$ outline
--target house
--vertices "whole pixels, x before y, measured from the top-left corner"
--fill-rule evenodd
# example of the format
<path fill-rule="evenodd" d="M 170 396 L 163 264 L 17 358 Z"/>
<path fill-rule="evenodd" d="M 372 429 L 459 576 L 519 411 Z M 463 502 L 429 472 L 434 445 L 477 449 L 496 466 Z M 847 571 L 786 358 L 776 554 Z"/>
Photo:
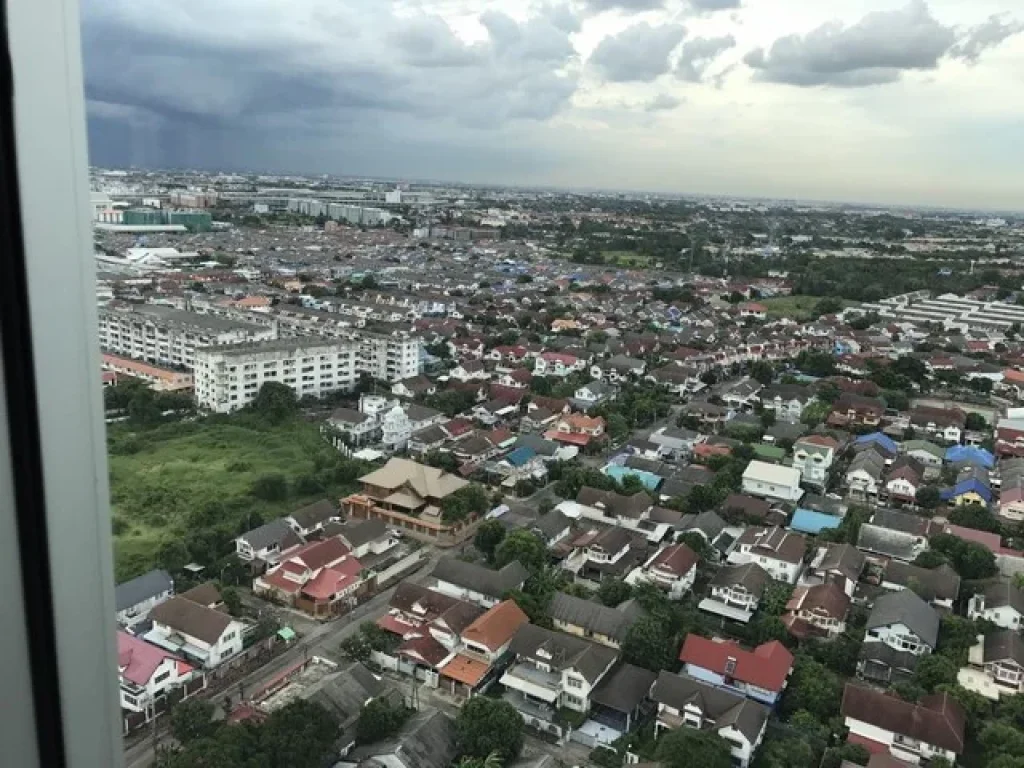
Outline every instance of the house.
<path fill-rule="evenodd" d="M 911 562 L 928 549 L 928 539 L 941 529 L 930 520 L 911 514 L 889 509 L 878 509 L 873 515 L 869 523 L 862 524 L 858 537 L 857 545 L 859 549 L 894 559 Z"/>
<path fill-rule="evenodd" d="M 976 644 L 970 648 L 968 656 L 968 666 L 961 668 L 958 674 L 958 683 L 965 688 L 993 700 L 997 700 L 1003 696 L 1024 694 L 1024 639 L 1017 630 L 1002 629 L 985 635 L 979 635 Z"/>
<path fill-rule="evenodd" d="M 409 581 L 403 581 L 398 584 L 389 602 L 388 611 L 376 621 L 378 627 L 401 638 L 416 634 L 429 634 L 431 625 L 437 622 L 449 635 L 451 626 L 457 623 L 452 617 L 473 614 L 474 618 L 482 613 L 479 607 L 469 602 Z"/>
<path fill-rule="evenodd" d="M 373 555 L 381 555 L 398 545 L 398 539 L 387 527 L 382 520 L 374 519 L 356 522 L 339 529 L 337 536 L 350 551 L 353 557 L 361 558 Z"/>
<path fill-rule="evenodd" d="M 338 511 L 329 500 L 324 499 L 296 510 L 284 519 L 300 537 L 307 538 L 311 535 L 322 530 L 329 522 L 339 522 L 341 518 Z"/>
<path fill-rule="evenodd" d="M 433 425 L 414 432 L 409 437 L 406 444 L 406 448 L 409 453 L 417 456 L 421 456 L 432 451 L 439 449 L 452 438 L 451 434 L 442 425 Z"/>
<path fill-rule="evenodd" d="M 745 378 L 737 382 L 726 384 L 719 388 L 719 395 L 726 406 L 738 411 L 751 411 L 759 401 L 759 393 L 763 390 L 763 385 L 755 379 Z"/>
<path fill-rule="evenodd" d="M 268 522 L 242 535 L 235 539 L 237 557 L 243 561 L 257 563 L 265 566 L 275 564 L 283 553 L 303 544 L 303 539 L 297 535 L 287 519 L 279 518 Z"/>
<path fill-rule="evenodd" d="M 454 721 L 441 710 L 427 709 L 413 715 L 402 727 L 395 736 L 376 743 L 356 746 L 334 768 L 423 768 L 449 768 L 458 754 Z"/>
<path fill-rule="evenodd" d="M 590 367 L 590 375 L 596 379 L 604 380 L 614 384 L 645 375 L 646 364 L 643 360 L 622 355 L 616 355 L 608 359 L 594 364 Z"/>
<path fill-rule="evenodd" d="M 506 691 L 503 698 L 518 710 L 527 724 L 560 737 L 564 733 L 562 727 L 556 723 L 556 713 L 561 707 L 585 714 L 589 712 L 591 705 L 590 696 L 595 687 L 609 674 L 619 657 L 619 652 L 613 648 L 528 623 L 519 627 L 509 647 L 515 658 L 500 680 Z"/>
<path fill-rule="evenodd" d="M 929 569 L 896 560 L 892 560 L 885 564 L 879 583 L 882 588 L 893 591 L 910 589 L 936 607 L 952 611 L 953 604 L 959 595 L 960 577 L 949 564 L 943 564 L 936 568 Z"/>
<path fill-rule="evenodd" d="M 630 574 L 626 581 L 632 583 L 642 580 L 667 590 L 671 599 L 679 599 L 691 589 L 696 578 L 698 555 L 683 542 L 664 547 L 649 558 L 641 567 Z"/>
<path fill-rule="evenodd" d="M 882 482 L 882 476 L 886 465 L 885 458 L 871 447 L 857 453 L 849 465 L 845 477 L 845 482 L 851 498 L 867 501 L 876 499 Z"/>
<path fill-rule="evenodd" d="M 755 562 L 767 571 L 772 578 L 791 584 L 795 584 L 802 570 L 807 541 L 805 537 L 797 533 L 778 527 L 769 528 L 753 526 L 744 531 L 736 542 L 736 547 L 727 559 L 733 564 L 743 564 Z"/>
<path fill-rule="evenodd" d="M 1000 489 L 998 504 L 998 514 L 1005 521 L 1012 523 L 1019 523 L 1024 521 L 1024 485 L 1016 485 L 1008 488 L 1005 484 Z"/>
<path fill-rule="evenodd" d="M 465 360 L 458 363 L 453 369 L 448 372 L 449 377 L 462 382 L 481 381 L 488 379 L 490 375 L 482 361 L 478 360 Z"/>
<path fill-rule="evenodd" d="M 577 504 L 599 511 L 594 517 L 607 522 L 645 519 L 653 505 L 650 496 L 642 490 L 630 495 L 620 494 L 614 491 L 604 491 L 588 486 L 583 486 L 578 493 L 576 499 Z M 586 515 L 586 510 L 581 511 Z"/>
<path fill-rule="evenodd" d="M 360 662 L 353 662 L 342 666 L 309 685 L 300 695 L 324 707 L 341 726 L 341 734 L 339 744 L 339 755 L 344 757 L 350 754 L 355 744 L 356 725 L 363 707 L 373 700 L 383 700 L 396 707 L 405 703 L 402 694 Z"/>
<path fill-rule="evenodd" d="M 881 400 L 849 393 L 845 393 L 836 400 L 826 422 L 831 426 L 848 428 L 853 427 L 879 427 L 886 408 Z"/>
<path fill-rule="evenodd" d="M 802 437 L 794 443 L 792 467 L 800 472 L 802 482 L 818 488 L 823 488 L 827 486 L 829 477 L 829 471 L 835 459 L 839 444 L 835 439 L 826 435 L 815 434 Z"/>
<path fill-rule="evenodd" d="M 386 465 L 360 478 L 362 490 L 343 499 L 341 505 L 342 511 L 350 517 L 366 519 L 379 519 L 394 527 L 401 527 L 416 537 L 434 541 L 441 537 L 451 536 L 462 524 L 445 522 L 440 508 L 446 498 L 469 485 L 466 480 L 437 468 L 426 466 L 407 459 L 392 457 Z"/>
<path fill-rule="evenodd" d="M 658 704 L 655 734 L 681 727 L 691 727 L 716 733 L 728 742 L 733 763 L 740 768 L 748 768 L 761 741 L 770 715 L 770 709 L 759 702 L 686 676 L 662 670 L 652 688 L 650 698 Z"/>
<path fill-rule="evenodd" d="M 958 408 L 948 408 L 924 406 L 917 406 L 910 410 L 909 415 L 910 424 L 917 430 L 921 430 L 932 436 L 949 443 L 959 444 L 966 428 L 966 413 Z"/>
<path fill-rule="evenodd" d="M 883 595 L 876 600 L 867 620 L 865 636 L 858 664 L 858 672 L 861 677 L 888 685 L 896 681 L 909 679 L 916 668 L 921 657 L 934 651 L 937 645 L 940 619 L 934 608 L 912 591 L 908 589 Z"/>
<path fill-rule="evenodd" d="M 435 394 L 437 390 L 436 384 L 426 377 L 422 375 L 412 377 L 400 380 L 394 383 L 391 390 L 392 394 L 398 397 L 408 399 Z"/>
<path fill-rule="evenodd" d="M 430 575 L 434 582 L 432 588 L 436 591 L 489 608 L 497 604 L 509 591 L 521 589 L 529 575 L 528 570 L 516 560 L 495 571 L 475 563 L 466 562 L 452 557 L 446 557 L 438 561 Z"/>
<path fill-rule="evenodd" d="M 460 634 L 461 647 L 439 670 L 442 685 L 453 694 L 467 697 L 484 690 L 497 679 L 503 668 L 501 663 L 508 657 L 511 641 L 521 626 L 529 622 L 528 617 L 513 600 L 504 600 L 489 609 L 470 623 Z"/>
<path fill-rule="evenodd" d="M 904 441 L 903 450 L 905 455 L 916 460 L 925 468 L 937 468 L 941 470 L 946 450 L 931 442 L 919 439 Z"/>
<path fill-rule="evenodd" d="M 732 521 L 767 523 L 774 522 L 772 504 L 767 500 L 739 493 L 730 493 L 722 503 L 720 509 L 723 515 Z M 778 515 L 778 522 L 784 522 L 784 515 Z"/>
<path fill-rule="evenodd" d="M 760 401 L 765 409 L 773 412 L 779 421 L 792 422 L 799 422 L 805 408 L 816 399 L 810 388 L 797 384 L 780 384 L 767 387 L 759 393 Z"/>
<path fill-rule="evenodd" d="M 968 603 L 967 615 L 970 620 L 985 619 L 1004 629 L 1020 630 L 1022 626 L 1022 616 L 1024 616 L 1024 592 L 1016 586 L 1012 580 L 1004 578 L 996 582 L 986 585 L 983 590 L 973 595 Z"/>
<path fill-rule="evenodd" d="M 946 692 L 924 696 L 916 703 L 907 702 L 893 695 L 852 683 L 846 683 L 840 710 L 849 731 L 847 742 L 864 746 L 871 753 L 887 753 L 896 758 L 916 765 L 939 756 L 953 764 L 964 750 L 966 714 L 961 705 Z"/>
<path fill-rule="evenodd" d="M 585 361 L 571 354 L 552 352 L 543 352 L 536 358 L 533 372 L 535 376 L 539 376 L 563 378 L 575 372 L 584 370 L 587 366 Z"/>
<path fill-rule="evenodd" d="M 853 545 L 845 544 L 831 544 L 818 548 L 807 569 L 804 578 L 805 583 L 835 584 L 848 596 L 852 598 L 864 569 L 866 560 L 863 554 Z"/>
<path fill-rule="evenodd" d="M 797 586 L 786 606 L 782 620 L 792 636 L 802 639 L 813 637 L 831 638 L 845 631 L 851 599 L 835 582 L 810 586 Z"/>
<path fill-rule="evenodd" d="M 519 389 L 524 390 L 528 388 L 533 376 L 532 372 L 525 368 L 517 368 L 511 371 L 506 371 L 500 374 L 497 380 L 498 386 L 514 389 Z"/>
<path fill-rule="evenodd" d="M 695 431 L 669 425 L 658 429 L 651 433 L 647 440 L 660 447 L 667 454 L 671 456 L 686 456 L 693 452 L 694 448 L 701 439 L 701 435 Z"/>
<path fill-rule="evenodd" d="M 117 585 L 115 590 L 116 619 L 119 626 L 129 629 L 146 620 L 151 609 L 174 596 L 174 584 L 170 575 L 164 569 L 155 569 L 135 578 Z"/>
<path fill-rule="evenodd" d="M 647 714 L 650 690 L 657 677 L 655 672 L 627 663 L 618 665 L 610 674 L 605 676 L 593 690 L 590 697 L 591 705 L 590 719 L 600 725 L 596 734 L 598 742 L 606 746 L 635 728 Z"/>
<path fill-rule="evenodd" d="M 788 649 L 778 641 L 764 643 L 751 650 L 745 649 L 732 640 L 710 639 L 692 633 L 687 635 L 679 656 L 687 675 L 716 687 L 729 690 L 773 707 L 781 695 L 793 666 L 794 658 Z"/>
<path fill-rule="evenodd" d="M 744 623 L 748 622 L 757 608 L 765 587 L 771 577 L 766 570 L 756 563 L 752 562 L 742 565 L 721 567 L 710 582 L 710 596 L 702 600 L 698 607 L 702 610 Z"/>
<path fill-rule="evenodd" d="M 244 625 L 227 614 L 206 607 L 179 596 L 170 599 L 156 606 L 149 614 L 154 626 L 143 636 L 144 640 L 182 657 L 194 664 L 206 669 L 213 669 L 242 651 Z"/>
<path fill-rule="evenodd" d="M 295 549 L 284 555 L 263 574 L 253 581 L 253 592 L 290 605 L 295 605 L 304 587 L 321 573 L 322 569 L 335 567 L 350 557 L 350 549 L 338 538 L 333 537 L 320 541 L 312 542 Z"/>
<path fill-rule="evenodd" d="M 993 495 L 987 470 L 981 467 L 966 467 L 957 475 L 957 481 L 953 487 L 944 489 L 940 493 L 940 498 L 945 502 L 958 506 L 977 504 L 987 507 L 993 501 Z"/>
<path fill-rule="evenodd" d="M 125 730 L 149 722 L 166 707 L 167 696 L 173 689 L 184 688 L 184 698 L 205 687 L 206 681 L 202 671 L 166 650 L 118 629 L 117 636 L 118 666 L 120 689 L 120 706 L 124 714 Z"/>
<path fill-rule="evenodd" d="M 576 579 L 593 587 L 599 586 L 602 581 L 613 579 L 623 580 L 646 559 L 648 548 L 647 535 L 624 527 L 612 526 L 602 529 L 587 531 L 569 543 L 573 553 L 563 562 L 562 567 L 575 574 Z"/>
<path fill-rule="evenodd" d="M 198 585 L 187 591 L 181 594 L 181 597 L 209 608 L 217 610 L 222 610 L 225 606 L 220 589 L 216 582 L 210 581 Z"/>
<path fill-rule="evenodd" d="M 532 524 L 529 530 L 542 539 L 548 548 L 552 547 L 566 539 L 572 530 L 573 520 L 557 508 L 552 510 L 547 515 L 539 516 Z"/>
<path fill-rule="evenodd" d="M 753 460 L 749 463 L 742 476 L 742 491 L 755 496 L 783 501 L 795 502 L 804 494 L 800 487 L 801 473 L 798 469 L 770 464 L 762 461 Z"/>
<path fill-rule="evenodd" d="M 630 627 L 645 614 L 639 605 L 632 601 L 616 608 L 561 592 L 556 592 L 550 603 L 548 611 L 555 629 L 560 631 L 614 648 L 619 649 L 624 641 Z"/>
<path fill-rule="evenodd" d="M 326 422 L 327 426 L 332 429 L 341 436 L 340 443 L 355 446 L 367 445 L 375 441 L 379 435 L 380 427 L 377 419 L 373 414 L 350 408 L 340 407 L 333 410 Z M 340 444 L 335 442 L 336 447 Z"/>
<path fill-rule="evenodd" d="M 924 485 L 924 467 L 914 458 L 905 455 L 896 459 L 884 476 L 885 491 L 890 500 L 910 504 L 915 504 L 917 491 Z"/>
<path fill-rule="evenodd" d="M 557 419 L 553 430 L 545 434 L 545 438 L 558 441 L 566 441 L 574 444 L 587 445 L 591 439 L 600 438 L 605 432 L 605 420 L 601 417 L 591 417 L 578 413 L 570 413 Z"/>

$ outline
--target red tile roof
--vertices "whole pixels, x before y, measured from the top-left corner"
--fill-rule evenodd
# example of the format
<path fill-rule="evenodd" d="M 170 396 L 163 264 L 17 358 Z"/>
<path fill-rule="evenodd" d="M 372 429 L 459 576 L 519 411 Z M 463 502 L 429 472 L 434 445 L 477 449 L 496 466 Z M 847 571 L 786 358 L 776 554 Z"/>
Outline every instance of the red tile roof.
<path fill-rule="evenodd" d="M 735 659 L 735 669 L 731 676 L 735 679 L 774 692 L 780 692 L 784 686 L 786 678 L 792 668 L 794 657 L 779 641 L 773 641 L 763 644 L 751 651 L 743 648 L 734 642 L 713 640 L 694 634 L 689 634 L 680 653 L 680 661 L 719 673 L 724 675 L 729 658 Z"/>
<path fill-rule="evenodd" d="M 506 600 L 494 606 L 470 624 L 462 633 L 462 639 L 482 645 L 494 652 L 507 643 L 521 626 L 529 621 L 528 617 L 513 600 Z"/>
<path fill-rule="evenodd" d="M 140 686 L 146 686 L 156 671 L 165 659 L 173 659 L 177 661 L 178 675 L 185 675 L 193 668 L 165 650 L 119 630 L 117 634 L 118 650 L 118 663 L 123 677 L 127 680 Z"/>
<path fill-rule="evenodd" d="M 308 582 L 302 590 L 303 594 L 315 600 L 326 600 L 343 591 L 356 582 L 362 569 L 361 563 L 355 557 L 347 557 L 346 559 L 331 567 L 323 569 L 315 578 Z"/>

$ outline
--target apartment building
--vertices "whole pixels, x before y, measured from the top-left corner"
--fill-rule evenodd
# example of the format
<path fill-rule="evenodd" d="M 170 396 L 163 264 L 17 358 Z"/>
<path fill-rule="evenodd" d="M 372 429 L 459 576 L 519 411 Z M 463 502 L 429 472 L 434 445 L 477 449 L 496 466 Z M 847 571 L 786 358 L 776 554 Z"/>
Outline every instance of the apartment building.
<path fill-rule="evenodd" d="M 159 305 L 138 305 L 129 307 L 104 307 L 99 309 L 99 336 L 101 349 L 107 353 L 167 366 L 194 368 L 196 354 L 199 348 L 256 341 L 275 338 L 277 332 L 272 328 L 216 316 L 201 314 Z"/>
<path fill-rule="evenodd" d="M 391 335 L 365 331 L 351 333 L 351 338 L 357 345 L 356 370 L 361 373 L 367 373 L 375 379 L 387 381 L 392 383 L 416 376 L 421 373 L 420 341 L 417 337 L 404 334 Z"/>
<path fill-rule="evenodd" d="M 196 400 L 199 406 L 210 411 L 224 413 L 242 408 L 253 401 L 264 383 L 272 382 L 281 383 L 291 388 L 298 397 L 310 395 L 318 398 L 335 391 L 352 391 L 357 383 L 356 359 L 358 347 L 351 341 L 336 339 L 295 338 L 203 348 L 197 351 L 194 370 Z"/>

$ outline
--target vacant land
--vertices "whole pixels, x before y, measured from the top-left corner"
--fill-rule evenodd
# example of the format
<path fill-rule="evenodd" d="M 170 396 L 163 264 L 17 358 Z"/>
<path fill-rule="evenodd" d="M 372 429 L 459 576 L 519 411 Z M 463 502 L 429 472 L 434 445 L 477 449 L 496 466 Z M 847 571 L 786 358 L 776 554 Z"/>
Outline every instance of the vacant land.
<path fill-rule="evenodd" d="M 602 256 L 606 265 L 615 265 L 621 267 L 647 267 L 650 263 L 650 257 L 635 251 L 621 250 L 602 251 Z"/>
<path fill-rule="evenodd" d="M 135 429 L 121 425 L 111 426 L 108 438 L 116 568 L 119 581 L 156 566 L 180 566 L 182 558 L 211 566 L 232 550 L 231 538 L 255 525 L 325 496 L 333 498 L 352 489 L 354 479 L 364 467 L 345 459 L 322 439 L 316 426 L 297 419 L 278 425 L 260 424 L 253 415 L 238 417 L 218 417 L 195 423 L 167 424 L 153 428 Z"/>
<path fill-rule="evenodd" d="M 802 295 L 793 295 L 791 296 L 781 296 L 756 300 L 768 309 L 767 314 L 772 319 L 789 318 L 796 320 L 805 320 L 813 318 L 815 314 L 814 309 L 822 297 Z M 859 303 L 853 301 L 839 300 L 844 308 Z"/>

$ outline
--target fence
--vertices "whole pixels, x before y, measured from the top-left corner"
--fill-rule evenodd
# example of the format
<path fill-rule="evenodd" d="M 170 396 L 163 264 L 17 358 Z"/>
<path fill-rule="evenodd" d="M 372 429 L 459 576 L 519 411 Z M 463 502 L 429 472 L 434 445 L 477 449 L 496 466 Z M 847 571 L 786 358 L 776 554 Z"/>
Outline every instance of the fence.
<path fill-rule="evenodd" d="M 595 737 L 577 730 L 571 730 L 569 737 L 571 741 L 581 744 L 591 749 L 604 745 Z"/>
<path fill-rule="evenodd" d="M 422 548 L 412 552 L 377 574 L 377 590 L 381 590 L 385 589 L 402 578 L 410 572 L 418 568 L 425 556 L 425 552 Z"/>
<path fill-rule="evenodd" d="M 377 651 L 371 651 L 370 661 L 382 668 L 407 677 L 414 677 L 427 687 L 436 689 L 439 684 L 439 674 L 432 670 L 422 668 L 400 657 L 393 656 Z"/>

